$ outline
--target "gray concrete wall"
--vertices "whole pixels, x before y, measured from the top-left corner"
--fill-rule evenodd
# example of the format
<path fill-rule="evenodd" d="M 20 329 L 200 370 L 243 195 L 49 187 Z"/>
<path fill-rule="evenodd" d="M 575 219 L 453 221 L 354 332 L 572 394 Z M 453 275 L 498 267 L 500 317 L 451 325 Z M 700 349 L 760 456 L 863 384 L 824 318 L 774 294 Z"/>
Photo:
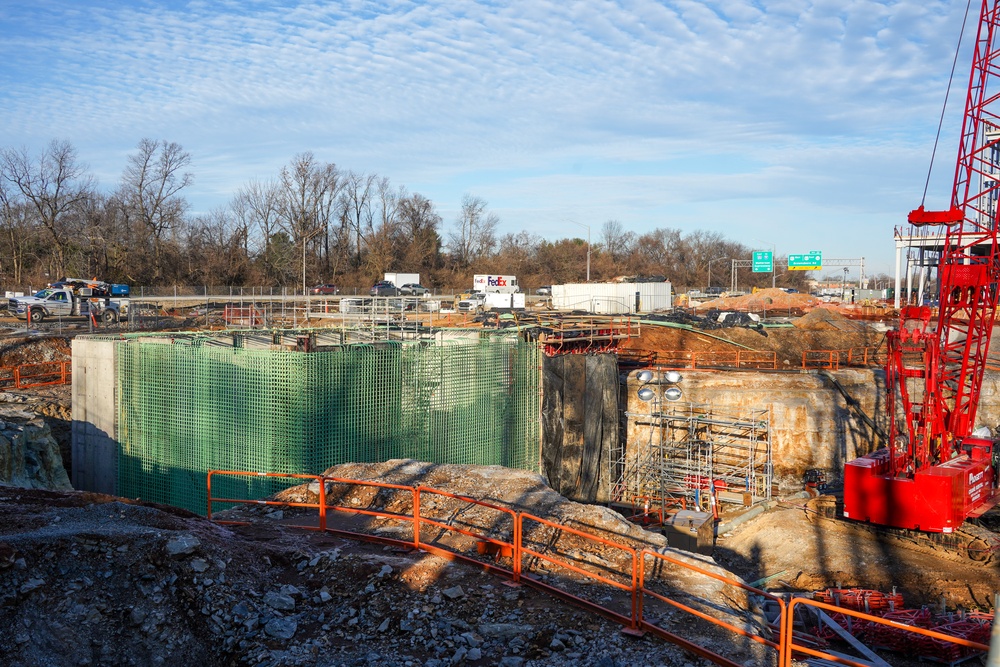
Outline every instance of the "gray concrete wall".
<path fill-rule="evenodd" d="M 115 371 L 115 341 L 75 338 L 72 343 L 72 395 L 73 417 L 71 428 L 72 456 L 72 484 L 75 489 L 116 495 L 117 464 L 119 444 L 115 439 L 116 408 L 115 399 L 116 376 Z"/>

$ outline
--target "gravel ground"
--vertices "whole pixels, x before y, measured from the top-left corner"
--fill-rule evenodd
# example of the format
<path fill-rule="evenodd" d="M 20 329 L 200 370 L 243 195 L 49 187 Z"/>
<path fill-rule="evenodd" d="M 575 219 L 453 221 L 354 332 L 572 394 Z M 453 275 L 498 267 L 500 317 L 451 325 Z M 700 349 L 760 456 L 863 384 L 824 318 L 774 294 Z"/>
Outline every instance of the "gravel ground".
<path fill-rule="evenodd" d="M 282 526 L 284 511 L 266 511 L 249 526 L 224 527 L 183 511 L 82 492 L 56 492 L 0 487 L 0 651 L 5 665 L 301 665 L 320 666 L 377 664 L 387 666 L 503 665 L 509 667 L 590 665 L 602 667 L 690 666 L 708 663 L 648 634 L 641 638 L 624 635 L 617 624 L 555 599 L 526 585 L 513 589 L 480 568 L 430 555 Z M 748 665 L 767 664 L 757 649 L 671 612 L 651 607 L 650 614 L 659 623 Z M 578 589 L 613 607 L 611 587 L 577 584 Z M 561 574 L 549 570 L 538 576 L 558 584 Z"/>

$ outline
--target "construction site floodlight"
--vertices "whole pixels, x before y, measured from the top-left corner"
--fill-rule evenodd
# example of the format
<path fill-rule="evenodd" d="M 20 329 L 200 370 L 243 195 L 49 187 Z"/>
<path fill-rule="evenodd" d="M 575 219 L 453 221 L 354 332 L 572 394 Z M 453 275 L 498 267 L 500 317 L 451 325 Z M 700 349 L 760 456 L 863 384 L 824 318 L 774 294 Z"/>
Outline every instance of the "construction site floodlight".
<path fill-rule="evenodd" d="M 644 383 L 648 383 L 653 379 L 653 375 L 652 371 L 648 370 L 642 370 L 637 373 L 636 378 L 639 382 Z"/>
<path fill-rule="evenodd" d="M 665 373 L 664 378 L 668 383 L 678 383 L 683 379 L 681 374 L 676 370 L 670 370 Z"/>
<path fill-rule="evenodd" d="M 649 402 L 655 397 L 655 393 L 653 389 L 649 387 L 642 387 L 637 391 L 637 395 L 640 400 L 644 402 Z"/>
<path fill-rule="evenodd" d="M 672 386 L 667 388 L 664 392 L 664 398 L 668 401 L 677 401 L 681 399 L 683 394 L 681 389 L 676 386 Z"/>

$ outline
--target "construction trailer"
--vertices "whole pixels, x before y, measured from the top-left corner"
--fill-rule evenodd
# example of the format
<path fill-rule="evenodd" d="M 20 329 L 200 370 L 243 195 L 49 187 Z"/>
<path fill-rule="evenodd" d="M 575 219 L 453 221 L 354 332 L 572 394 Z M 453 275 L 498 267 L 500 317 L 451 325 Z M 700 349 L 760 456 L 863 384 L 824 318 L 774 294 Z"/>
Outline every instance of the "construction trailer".
<path fill-rule="evenodd" d="M 645 313 L 672 309 L 672 289 L 671 282 L 660 282 L 600 283 L 575 283 L 552 286 L 552 307 L 558 310 L 581 310 L 597 314 L 607 314 L 611 315 Z"/>

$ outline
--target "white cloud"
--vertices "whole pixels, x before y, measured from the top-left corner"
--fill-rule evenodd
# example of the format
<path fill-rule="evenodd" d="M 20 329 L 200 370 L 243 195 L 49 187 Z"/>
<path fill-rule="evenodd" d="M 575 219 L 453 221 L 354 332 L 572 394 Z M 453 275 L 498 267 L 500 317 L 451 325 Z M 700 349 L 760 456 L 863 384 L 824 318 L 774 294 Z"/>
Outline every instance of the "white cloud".
<path fill-rule="evenodd" d="M 0 145 L 42 146 L 54 137 L 70 139 L 106 182 L 116 180 L 126 153 L 144 136 L 177 141 L 194 154 L 195 186 L 189 193 L 197 209 L 224 203 L 227 187 L 272 174 L 303 149 L 348 168 L 378 172 L 433 198 L 447 212 L 469 188 L 504 205 L 510 221 L 565 206 L 584 195 L 591 209 L 639 225 L 663 224 L 643 211 L 668 210 L 681 196 L 692 225 L 724 212 L 719 202 L 753 199 L 758 205 L 747 225 L 813 210 L 833 218 L 847 210 L 887 216 L 894 198 L 885 183 L 913 190 L 922 186 L 923 153 L 935 124 L 964 3 L 914 0 L 711 0 L 532 1 L 498 5 L 464 2 L 246 3 L 118 4 L 56 1 L 0 10 Z M 724 231 L 737 236 L 742 219 L 730 216 Z M 959 128 L 950 126 L 943 142 L 950 153 Z M 687 176 L 676 173 L 680 159 L 696 165 Z M 868 221 L 892 227 L 888 217 Z M 969 67 L 960 60 L 959 81 Z"/>

